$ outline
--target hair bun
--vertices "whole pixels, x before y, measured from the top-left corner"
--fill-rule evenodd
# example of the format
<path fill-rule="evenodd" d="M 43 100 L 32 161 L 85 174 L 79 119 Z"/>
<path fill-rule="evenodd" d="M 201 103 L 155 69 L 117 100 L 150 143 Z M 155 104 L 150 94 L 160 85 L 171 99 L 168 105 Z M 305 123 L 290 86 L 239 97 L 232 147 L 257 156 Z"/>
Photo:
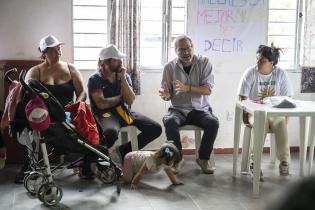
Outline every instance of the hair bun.
<path fill-rule="evenodd" d="M 167 157 L 173 157 L 174 153 L 174 152 L 171 151 L 170 148 L 167 147 L 167 149 L 166 147 L 164 151 Z"/>
<path fill-rule="evenodd" d="M 173 142 L 174 141 L 165 141 L 167 142 L 163 143 L 160 149 L 160 156 L 162 157 L 164 156 L 170 158 L 174 157 L 178 152 L 179 152 L 177 148 Z"/>

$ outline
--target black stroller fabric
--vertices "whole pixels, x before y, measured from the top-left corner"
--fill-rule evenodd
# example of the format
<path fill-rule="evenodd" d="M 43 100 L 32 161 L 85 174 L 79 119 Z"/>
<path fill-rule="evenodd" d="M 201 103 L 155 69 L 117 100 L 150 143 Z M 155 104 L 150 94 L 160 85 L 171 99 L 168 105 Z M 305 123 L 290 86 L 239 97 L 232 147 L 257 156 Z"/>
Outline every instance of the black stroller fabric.
<path fill-rule="evenodd" d="M 31 88 L 32 88 L 38 93 L 40 93 L 40 97 L 44 100 L 48 108 L 50 113 L 54 113 L 51 116 L 51 118 L 55 121 L 60 122 L 64 122 L 66 118 L 66 116 L 63 108 L 59 101 L 55 98 L 51 92 L 40 82 L 36 80 L 29 80 L 29 84 Z"/>

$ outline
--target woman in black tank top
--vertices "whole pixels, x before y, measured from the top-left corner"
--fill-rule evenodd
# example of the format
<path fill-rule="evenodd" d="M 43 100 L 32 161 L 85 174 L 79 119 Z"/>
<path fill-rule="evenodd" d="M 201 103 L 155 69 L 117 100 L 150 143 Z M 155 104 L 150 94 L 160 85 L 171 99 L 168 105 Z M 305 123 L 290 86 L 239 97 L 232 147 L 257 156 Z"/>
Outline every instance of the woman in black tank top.
<path fill-rule="evenodd" d="M 40 72 L 40 68 L 39 71 L 39 79 L 46 88 L 56 97 L 63 107 L 70 103 L 73 103 L 74 99 L 74 94 L 75 90 L 72 79 L 65 83 L 52 85 L 49 84 L 45 84 L 45 83 L 41 81 Z M 70 73 L 70 69 L 68 65 L 69 71 Z"/>
<path fill-rule="evenodd" d="M 86 101 L 86 92 L 84 91 L 82 77 L 79 71 L 72 64 L 64 62 L 60 60 L 61 54 L 61 50 L 60 46 L 64 43 L 59 42 L 57 38 L 51 35 L 49 35 L 41 39 L 39 46 L 39 50 L 42 54 L 42 58 L 44 62 L 30 69 L 27 74 L 25 80 L 33 79 L 38 80 L 49 90 L 50 90 L 63 106 L 74 102 L 74 92 L 76 96 L 76 101 Z"/>
<path fill-rule="evenodd" d="M 42 84 L 56 97 L 63 107 L 70 103 L 73 103 L 74 95 L 74 88 L 72 80 L 69 81 L 69 82 L 62 84 L 56 85 Z"/>

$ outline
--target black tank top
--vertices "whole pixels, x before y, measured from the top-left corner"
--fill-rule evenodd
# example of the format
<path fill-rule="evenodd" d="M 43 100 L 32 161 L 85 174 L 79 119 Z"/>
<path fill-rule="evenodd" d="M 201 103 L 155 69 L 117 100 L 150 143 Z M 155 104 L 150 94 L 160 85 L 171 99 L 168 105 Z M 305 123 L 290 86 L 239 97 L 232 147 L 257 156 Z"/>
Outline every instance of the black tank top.
<path fill-rule="evenodd" d="M 52 85 L 46 84 L 41 81 L 40 76 L 40 68 L 39 71 L 39 79 L 44 86 L 54 95 L 61 104 L 63 107 L 68 104 L 73 102 L 74 98 L 74 94 L 75 88 L 74 90 L 73 80 L 71 79 L 67 82 L 62 84 Z M 68 68 L 70 72 L 69 64 L 68 67 Z"/>
<path fill-rule="evenodd" d="M 42 84 L 56 97 L 63 107 L 71 102 L 73 102 L 74 96 L 74 91 L 75 91 L 72 79 L 66 83 L 62 84 L 54 85 Z"/>

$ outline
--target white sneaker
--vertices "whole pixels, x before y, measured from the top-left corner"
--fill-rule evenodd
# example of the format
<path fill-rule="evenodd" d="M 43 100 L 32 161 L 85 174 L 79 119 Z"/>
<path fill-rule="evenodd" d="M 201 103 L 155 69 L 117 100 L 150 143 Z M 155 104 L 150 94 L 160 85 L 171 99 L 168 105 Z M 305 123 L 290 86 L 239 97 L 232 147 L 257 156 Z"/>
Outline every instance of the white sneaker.
<path fill-rule="evenodd" d="M 197 164 L 199 165 L 203 173 L 208 174 L 213 174 L 214 172 L 214 170 L 211 166 L 210 168 L 209 160 L 206 160 L 196 159 Z"/>

